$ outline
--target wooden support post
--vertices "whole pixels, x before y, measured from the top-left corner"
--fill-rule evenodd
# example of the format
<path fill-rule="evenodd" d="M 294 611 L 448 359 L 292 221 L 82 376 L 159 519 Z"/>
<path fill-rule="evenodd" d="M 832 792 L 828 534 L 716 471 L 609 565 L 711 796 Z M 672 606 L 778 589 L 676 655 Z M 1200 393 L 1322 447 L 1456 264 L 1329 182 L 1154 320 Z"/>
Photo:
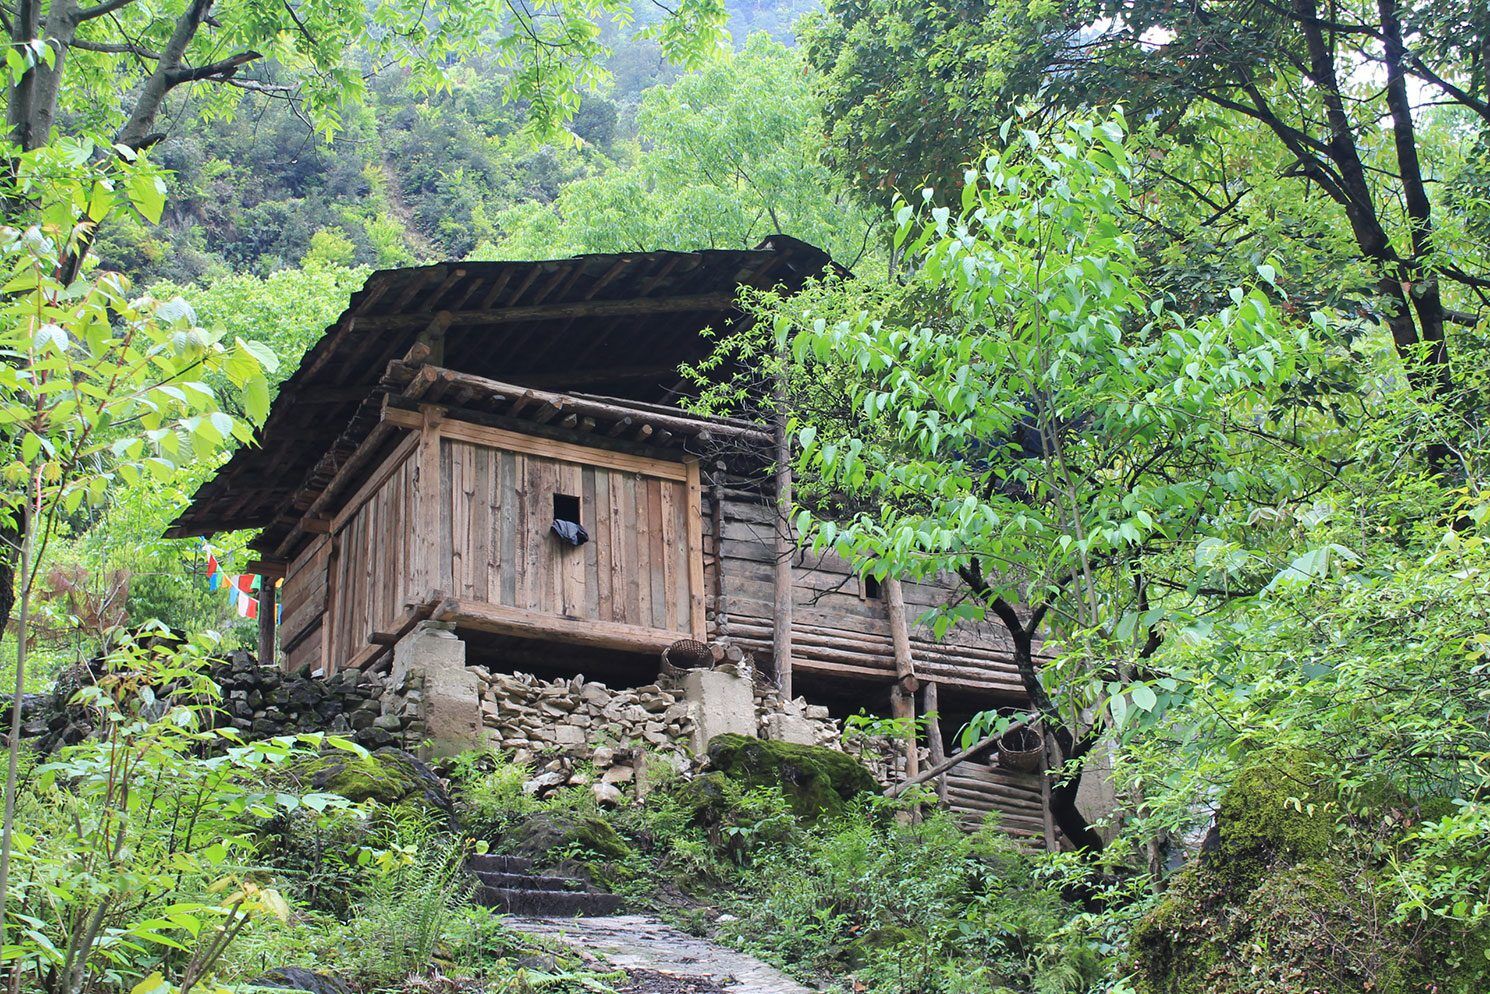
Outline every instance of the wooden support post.
<path fill-rule="evenodd" d="M 417 449 L 413 457 L 418 460 L 415 478 L 416 491 L 414 504 L 415 520 L 409 523 L 413 545 L 413 565 L 416 578 L 415 590 L 449 589 L 449 560 L 441 561 L 441 549 L 443 544 L 441 504 L 450 498 L 443 493 L 441 467 L 441 447 L 440 424 L 443 411 L 435 406 L 422 409 L 422 421 Z"/>
<path fill-rule="evenodd" d="M 782 348 L 779 356 L 781 367 L 776 374 L 774 391 L 775 409 L 773 420 L 776 468 L 775 481 L 775 543 L 773 659 L 773 671 L 782 699 L 791 700 L 793 696 L 792 673 L 792 636 L 793 592 L 792 561 L 794 553 L 791 518 L 793 486 L 790 443 L 786 431 L 787 413 L 786 366 L 788 359 L 786 349 Z"/>
<path fill-rule="evenodd" d="M 697 460 L 692 459 L 686 464 L 687 476 L 685 481 L 687 506 L 685 515 L 688 555 L 689 630 L 694 639 L 704 642 L 708 640 L 704 575 L 704 547 L 703 538 L 701 469 Z"/>
<path fill-rule="evenodd" d="M 714 539 L 713 551 L 715 587 L 715 637 L 726 638 L 730 635 L 729 626 L 729 608 L 724 579 L 725 570 L 723 560 L 725 515 L 724 510 L 724 489 L 719 480 L 723 475 L 723 463 L 716 466 L 718 473 L 711 486 L 712 506 L 711 510 Z"/>
<path fill-rule="evenodd" d="M 905 745 L 905 779 L 910 780 L 919 776 L 918 738 L 915 725 L 915 696 L 917 687 L 902 588 L 897 578 L 887 577 L 883 585 L 896 666 L 897 682 L 892 700 L 900 710 L 896 717 L 909 719 Z"/>
<path fill-rule="evenodd" d="M 257 598 L 258 626 L 258 657 L 260 665 L 274 665 L 276 646 L 275 578 L 267 575 L 260 575 L 260 586 Z"/>
<path fill-rule="evenodd" d="M 916 716 L 915 697 L 913 693 L 907 692 L 902 685 L 896 684 L 891 691 L 892 716 L 907 729 L 903 743 L 904 766 L 902 783 L 907 783 L 919 776 L 918 747 L 915 720 Z M 918 805 L 915 810 L 902 810 L 896 813 L 897 820 L 903 824 L 909 824 L 919 820 L 920 813 Z"/>
<path fill-rule="evenodd" d="M 923 708 L 926 718 L 929 753 L 929 761 L 934 768 L 943 763 L 946 757 L 940 722 L 938 685 L 934 682 L 928 682 L 923 689 Z M 939 799 L 944 806 L 947 801 L 947 782 L 944 775 L 936 780 Z"/>

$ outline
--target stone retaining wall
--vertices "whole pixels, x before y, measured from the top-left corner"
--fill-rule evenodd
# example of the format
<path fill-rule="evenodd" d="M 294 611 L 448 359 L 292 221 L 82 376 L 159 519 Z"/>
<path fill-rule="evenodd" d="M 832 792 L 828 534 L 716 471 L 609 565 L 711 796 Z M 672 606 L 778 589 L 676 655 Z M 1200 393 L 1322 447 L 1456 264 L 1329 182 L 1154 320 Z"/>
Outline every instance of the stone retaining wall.
<path fill-rule="evenodd" d="M 209 667 L 208 674 L 221 690 L 216 727 L 232 728 L 246 739 L 253 740 L 298 733 L 321 732 L 343 735 L 368 748 L 417 745 L 423 734 L 417 715 L 398 705 L 402 696 L 392 692 L 384 676 L 354 670 L 324 678 L 311 676 L 308 667 L 287 674 L 276 667 L 259 665 L 252 653 L 237 651 Z M 50 693 L 27 695 L 24 706 L 22 735 L 44 753 L 85 740 L 94 733 L 94 713 L 70 703 L 78 690 L 98 678 L 93 667 L 78 665 L 60 673 Z M 161 697 L 169 697 L 169 689 L 155 688 Z"/>

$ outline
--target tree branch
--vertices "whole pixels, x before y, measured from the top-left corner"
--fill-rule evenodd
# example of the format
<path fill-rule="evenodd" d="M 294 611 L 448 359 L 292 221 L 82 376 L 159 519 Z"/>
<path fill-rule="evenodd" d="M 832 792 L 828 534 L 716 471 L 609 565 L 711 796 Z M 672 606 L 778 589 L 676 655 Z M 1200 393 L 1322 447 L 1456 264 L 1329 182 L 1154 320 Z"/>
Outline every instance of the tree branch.
<path fill-rule="evenodd" d="M 222 60 L 199 67 L 189 67 L 169 71 L 166 76 L 168 89 L 190 82 L 206 80 L 224 80 L 232 78 L 241 66 L 262 58 L 261 53 L 254 51 L 246 51 Z"/>
<path fill-rule="evenodd" d="M 79 23 L 102 16 L 129 5 L 138 0 L 102 0 L 104 1 L 91 7 L 79 10 L 72 15 L 75 22 Z"/>
<path fill-rule="evenodd" d="M 72 43 L 72 47 L 83 50 L 105 54 L 129 54 L 148 59 L 157 60 L 161 57 L 159 53 L 134 44 L 109 43 L 75 39 Z"/>

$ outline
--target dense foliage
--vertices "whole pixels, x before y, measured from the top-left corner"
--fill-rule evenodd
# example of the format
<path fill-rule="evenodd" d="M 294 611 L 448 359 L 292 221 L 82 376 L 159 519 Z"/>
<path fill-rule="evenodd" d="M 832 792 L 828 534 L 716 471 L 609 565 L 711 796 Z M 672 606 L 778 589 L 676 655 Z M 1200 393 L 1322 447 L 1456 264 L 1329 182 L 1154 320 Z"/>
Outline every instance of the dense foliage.
<path fill-rule="evenodd" d="M 614 980 L 529 944 L 465 900 L 459 867 L 471 847 L 565 838 L 551 858 L 810 978 L 856 991 L 1476 992 L 1490 983 L 1490 668 L 1486 402 L 1490 21 L 1469 3 L 984 3 L 830 2 L 790 45 L 799 4 L 732 5 L 736 48 L 721 47 L 714 0 L 629 17 L 621 0 L 489 7 L 288 3 L 19 0 L 4 7 L 10 139 L 0 199 L 0 477 L 0 654 L 19 693 L 95 657 L 78 699 L 110 733 L 43 760 L 10 750 L 0 876 L 5 955 L 22 989 L 151 993 L 248 982 L 272 967 L 315 967 L 382 989 L 432 968 L 486 990 L 595 990 Z M 246 633 L 204 574 L 209 550 L 157 537 L 185 498 L 262 419 L 275 386 L 373 268 L 441 260 L 754 244 L 777 230 L 824 246 L 845 266 L 792 297 L 752 294 L 753 326 L 691 372 L 704 409 L 790 420 L 802 536 L 879 577 L 958 575 L 964 591 L 929 620 L 943 626 L 987 619 L 1008 631 L 1032 708 L 1060 758 L 1051 796 L 1071 851 L 1034 860 L 1000 838 L 877 801 L 805 820 L 778 788 L 715 775 L 603 812 L 583 788 L 539 804 L 522 790 L 529 771 L 491 755 L 452 766 L 464 833 L 421 806 L 310 789 L 319 741 L 224 742 L 200 660 Z M 1094 824 L 1075 801 L 1091 757 L 1110 760 L 1118 807 Z M 226 573 L 241 567 L 243 536 L 217 536 L 211 551 Z M 132 636 L 153 618 L 187 638 Z M 1010 717 L 985 715 L 965 731 L 976 738 Z"/>

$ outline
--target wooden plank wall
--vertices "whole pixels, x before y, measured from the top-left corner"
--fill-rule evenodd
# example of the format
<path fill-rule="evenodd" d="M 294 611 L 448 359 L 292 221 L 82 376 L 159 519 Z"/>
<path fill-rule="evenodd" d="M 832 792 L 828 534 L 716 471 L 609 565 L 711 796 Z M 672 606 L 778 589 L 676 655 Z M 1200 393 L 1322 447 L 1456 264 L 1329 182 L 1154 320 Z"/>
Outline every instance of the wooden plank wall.
<path fill-rule="evenodd" d="M 329 628 L 325 649 L 332 673 L 370 644 L 375 634 L 394 630 L 408 603 L 418 598 L 413 567 L 418 517 L 414 512 L 416 463 L 410 448 L 401 447 L 333 521 L 331 535 L 333 543 L 330 561 Z"/>
<path fill-rule="evenodd" d="M 323 653 L 322 624 L 328 602 L 329 565 L 331 545 L 329 536 L 323 534 L 313 541 L 289 564 L 281 594 L 280 637 L 285 669 L 291 671 L 307 664 L 316 667 L 321 666 Z"/>
<path fill-rule="evenodd" d="M 330 533 L 315 540 L 296 559 L 287 574 L 283 635 L 288 666 L 327 663 L 332 673 L 372 644 L 392 638 L 410 605 L 436 591 L 464 602 L 497 606 L 579 622 L 613 623 L 656 633 L 661 644 L 692 634 L 702 636 L 704 608 L 696 466 L 636 458 L 444 421 L 430 437 L 438 445 L 439 487 L 435 513 L 416 514 L 419 435 L 413 432 L 332 519 Z M 590 541 L 575 549 L 550 534 L 555 493 L 577 497 Z"/>
<path fill-rule="evenodd" d="M 693 570 L 690 553 L 689 491 L 682 464 L 675 464 L 677 480 L 644 472 L 496 448 L 444 437 L 441 443 L 442 502 L 436 584 L 457 598 L 573 619 L 618 623 L 685 635 L 692 631 Z M 591 539 L 576 549 L 550 534 L 556 492 L 579 498 L 581 522 Z"/>
<path fill-rule="evenodd" d="M 888 682 L 895 680 L 894 653 L 884 601 L 861 597 L 861 584 L 846 562 L 836 555 L 814 556 L 808 553 L 794 566 L 793 671 Z M 770 656 L 773 613 L 774 512 L 765 504 L 726 492 L 720 514 L 712 506 L 705 516 L 706 585 L 710 593 L 711 636 L 723 632 L 760 656 Z M 1011 648 L 996 624 L 957 626 L 939 643 L 925 626 L 916 626 L 910 634 L 917 675 L 945 687 L 971 690 L 986 699 L 1022 700 L 1025 694 L 1012 662 Z M 913 619 L 955 594 L 955 583 L 903 583 L 907 612 Z"/>

